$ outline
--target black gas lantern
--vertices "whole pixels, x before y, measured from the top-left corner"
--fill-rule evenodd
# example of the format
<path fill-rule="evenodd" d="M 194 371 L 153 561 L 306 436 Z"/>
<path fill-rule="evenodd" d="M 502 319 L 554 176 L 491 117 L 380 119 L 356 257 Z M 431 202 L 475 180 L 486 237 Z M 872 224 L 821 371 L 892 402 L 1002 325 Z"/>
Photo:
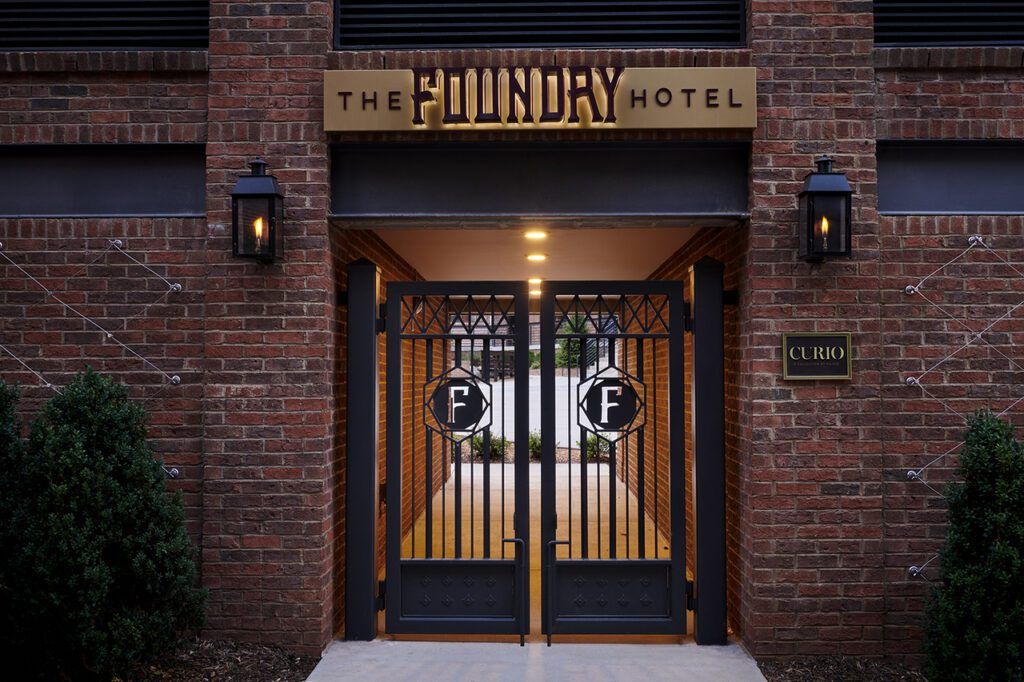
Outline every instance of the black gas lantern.
<path fill-rule="evenodd" d="M 827 156 L 821 156 L 816 159 L 817 170 L 807 176 L 803 190 L 799 195 L 800 217 L 800 257 L 808 261 L 820 261 L 830 257 L 852 256 L 851 210 L 852 202 L 852 189 L 844 173 L 833 171 L 833 159 Z"/>
<path fill-rule="evenodd" d="M 258 158 L 250 163 L 251 175 L 240 176 L 232 192 L 232 221 L 233 253 L 236 257 L 256 259 L 264 263 L 270 263 L 283 256 L 283 196 L 275 176 L 266 174 L 266 162 Z"/>

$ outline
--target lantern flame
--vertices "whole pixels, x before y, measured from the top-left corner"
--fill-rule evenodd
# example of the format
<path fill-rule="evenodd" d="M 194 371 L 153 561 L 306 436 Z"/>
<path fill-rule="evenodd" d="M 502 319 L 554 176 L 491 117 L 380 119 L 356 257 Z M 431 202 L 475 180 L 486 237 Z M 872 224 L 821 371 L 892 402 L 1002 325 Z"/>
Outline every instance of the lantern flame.
<path fill-rule="evenodd" d="M 264 223 L 262 217 L 257 217 L 253 223 L 254 231 L 257 242 L 262 241 L 264 228 Z"/>
<path fill-rule="evenodd" d="M 828 247 L 829 219 L 825 216 L 823 216 L 821 222 L 822 249 L 827 251 Z"/>

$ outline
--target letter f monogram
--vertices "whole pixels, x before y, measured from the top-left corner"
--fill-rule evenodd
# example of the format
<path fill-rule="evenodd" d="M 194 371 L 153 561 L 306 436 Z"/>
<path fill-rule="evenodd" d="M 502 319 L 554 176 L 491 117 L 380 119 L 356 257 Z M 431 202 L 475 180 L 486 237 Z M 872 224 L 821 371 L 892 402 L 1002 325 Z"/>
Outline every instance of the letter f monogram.
<path fill-rule="evenodd" d="M 449 386 L 449 412 L 450 416 L 449 423 L 455 425 L 456 421 L 455 413 L 457 408 L 467 406 L 467 402 L 456 402 L 456 394 L 460 394 L 463 398 L 469 395 L 469 386 Z"/>
<path fill-rule="evenodd" d="M 612 394 L 621 395 L 621 387 L 617 386 L 601 386 L 601 425 L 604 426 L 608 424 L 608 413 L 610 408 L 619 406 L 619 403 L 610 401 L 609 398 Z"/>

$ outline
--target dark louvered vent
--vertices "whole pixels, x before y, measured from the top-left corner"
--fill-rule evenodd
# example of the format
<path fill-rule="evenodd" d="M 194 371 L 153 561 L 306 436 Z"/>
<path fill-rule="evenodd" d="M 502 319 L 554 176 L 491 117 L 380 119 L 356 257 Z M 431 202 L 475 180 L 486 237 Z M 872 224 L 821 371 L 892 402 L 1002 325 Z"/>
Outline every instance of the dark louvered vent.
<path fill-rule="evenodd" d="M 0 50 L 99 50 L 122 49 L 185 49 L 206 48 L 208 44 L 209 16 L 209 2 L 205 0 L 0 0 Z"/>
<path fill-rule="evenodd" d="M 1024 3 L 1019 0 L 1006 0 L 995 2 L 968 0 L 875 0 L 875 43 L 880 46 L 1019 45 L 1024 44 Z"/>
<path fill-rule="evenodd" d="M 369 1 L 337 0 L 337 44 L 340 49 L 402 49 L 516 47 L 596 47 L 689 46 L 722 47 L 739 45 L 743 42 L 745 16 L 743 0 L 669 0 L 653 1 L 631 0 L 554 0 L 523 2 L 496 0 L 453 0 L 446 2 L 430 2 L 419 0 L 395 0 Z"/>

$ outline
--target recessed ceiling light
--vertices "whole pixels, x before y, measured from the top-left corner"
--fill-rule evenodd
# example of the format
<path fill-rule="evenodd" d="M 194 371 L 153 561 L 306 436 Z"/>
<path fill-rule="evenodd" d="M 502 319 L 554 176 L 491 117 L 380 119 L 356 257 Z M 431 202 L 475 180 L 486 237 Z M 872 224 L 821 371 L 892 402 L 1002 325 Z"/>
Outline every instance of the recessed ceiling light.
<path fill-rule="evenodd" d="M 548 234 L 544 231 L 538 230 L 530 230 L 532 231 L 527 231 L 524 235 L 525 238 L 529 240 L 542 240 L 546 238 Z"/>
<path fill-rule="evenodd" d="M 541 262 L 547 260 L 547 255 L 538 253 L 526 254 L 527 260 L 535 262 Z"/>
<path fill-rule="evenodd" d="M 527 282 L 531 285 L 539 285 L 544 281 L 540 278 L 530 278 Z"/>

